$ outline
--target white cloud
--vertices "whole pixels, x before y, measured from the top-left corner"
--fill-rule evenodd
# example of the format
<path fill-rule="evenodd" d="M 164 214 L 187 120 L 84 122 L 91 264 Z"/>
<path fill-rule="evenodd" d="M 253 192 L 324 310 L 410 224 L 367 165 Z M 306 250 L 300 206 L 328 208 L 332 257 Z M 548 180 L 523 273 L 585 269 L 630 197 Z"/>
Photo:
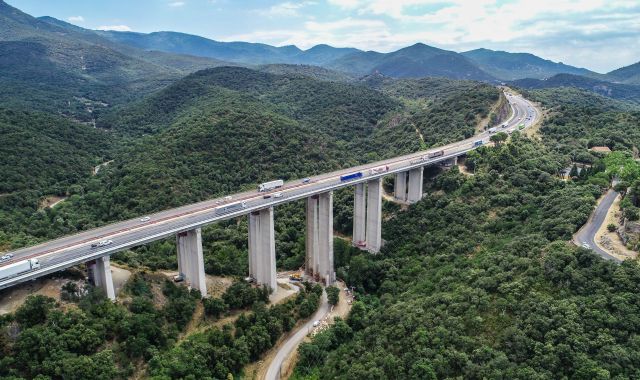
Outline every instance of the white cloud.
<path fill-rule="evenodd" d="M 106 25 L 104 26 L 100 26 L 96 28 L 97 30 L 114 31 L 129 31 L 133 30 L 128 26 L 126 25 Z"/>
<path fill-rule="evenodd" d="M 358 0 L 328 0 L 328 3 L 339 7 L 345 9 L 354 9 L 358 7 L 362 1 Z"/>
<path fill-rule="evenodd" d="M 269 9 L 257 11 L 260 13 L 268 17 L 287 17 L 298 16 L 300 15 L 299 10 L 307 6 L 316 4 L 314 1 L 308 1 L 292 2 L 288 1 L 272 5 Z"/>
<path fill-rule="evenodd" d="M 67 18 L 67 22 L 68 21 L 72 23 L 80 23 L 85 21 L 84 17 L 79 15 L 77 16 L 71 16 Z"/>
<path fill-rule="evenodd" d="M 168 5 L 175 8 L 181 7 L 185 5 L 185 2 L 183 1 L 173 1 L 175 2 L 170 2 Z"/>

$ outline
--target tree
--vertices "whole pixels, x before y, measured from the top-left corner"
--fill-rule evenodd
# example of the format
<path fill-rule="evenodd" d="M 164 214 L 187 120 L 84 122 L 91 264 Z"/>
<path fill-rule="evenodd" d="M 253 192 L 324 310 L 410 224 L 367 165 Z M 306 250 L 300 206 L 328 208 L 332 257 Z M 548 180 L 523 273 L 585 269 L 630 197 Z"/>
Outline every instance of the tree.
<path fill-rule="evenodd" d="M 222 299 L 218 298 L 206 298 L 203 300 L 203 304 L 206 314 L 213 317 L 217 320 L 221 315 L 221 314 L 227 311 L 229 306 L 225 303 Z"/>
<path fill-rule="evenodd" d="M 614 232 L 616 230 L 617 226 L 615 224 L 611 223 L 607 225 L 607 230 L 610 232 Z"/>
<path fill-rule="evenodd" d="M 327 294 L 329 304 L 334 305 L 334 306 L 338 304 L 339 300 L 340 290 L 338 287 L 334 286 L 330 286 L 325 289 Z"/>
<path fill-rule="evenodd" d="M 19 307 L 15 314 L 16 321 L 24 328 L 34 326 L 38 324 L 44 323 L 50 310 L 56 305 L 56 301 L 52 298 L 41 295 L 30 295 L 22 306 Z"/>
<path fill-rule="evenodd" d="M 504 132 L 498 132 L 490 137 L 490 141 L 494 142 L 497 146 L 501 146 L 500 145 L 509 138 L 508 134 Z"/>

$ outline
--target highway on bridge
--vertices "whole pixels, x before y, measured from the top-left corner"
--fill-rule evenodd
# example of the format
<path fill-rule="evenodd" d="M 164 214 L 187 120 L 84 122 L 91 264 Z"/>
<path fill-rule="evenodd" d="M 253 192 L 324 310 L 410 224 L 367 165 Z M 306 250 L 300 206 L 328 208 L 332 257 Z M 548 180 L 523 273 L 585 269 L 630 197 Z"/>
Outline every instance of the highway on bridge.
<path fill-rule="evenodd" d="M 456 157 L 476 148 L 475 143 L 480 140 L 485 144 L 489 143 L 490 133 L 486 131 L 468 139 L 444 146 L 359 166 L 310 177 L 308 181 L 292 180 L 285 183 L 283 187 L 264 193 L 253 190 L 179 207 L 148 215 L 149 220 L 143 221 L 144 214 L 137 218 L 111 224 L 15 251 L 13 259 L 0 265 L 2 266 L 30 258 L 39 258 L 41 268 L 0 281 L 0 289 L 34 278 L 57 271 L 129 248 L 141 245 L 215 222 L 248 214 L 250 212 L 341 188 L 417 167 L 429 165 Z M 507 97 L 513 112 L 505 128 L 497 128 L 501 131 L 511 133 L 523 124 L 527 127 L 535 123 L 540 116 L 534 106 L 527 100 L 517 95 L 508 95 Z M 352 181 L 341 181 L 340 176 L 355 172 L 362 172 L 363 176 Z M 240 206 L 232 211 L 224 213 L 219 209 L 227 205 L 231 205 L 244 201 L 244 207 Z M 444 150 L 444 155 L 423 161 L 422 157 L 429 152 L 437 152 Z M 92 249 L 91 244 L 103 240 L 112 240 L 112 244 Z M 370 169 L 388 166 L 388 170 L 378 173 L 372 173 Z M 270 194 L 271 198 L 264 198 L 265 194 Z M 276 192 L 282 196 L 276 197 Z"/>

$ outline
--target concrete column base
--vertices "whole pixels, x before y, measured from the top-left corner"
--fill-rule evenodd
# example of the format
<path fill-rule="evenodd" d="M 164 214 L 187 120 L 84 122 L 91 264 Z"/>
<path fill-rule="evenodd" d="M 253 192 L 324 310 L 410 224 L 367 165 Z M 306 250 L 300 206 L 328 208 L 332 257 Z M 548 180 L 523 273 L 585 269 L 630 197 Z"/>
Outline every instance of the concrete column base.
<path fill-rule="evenodd" d="M 409 180 L 408 195 L 407 200 L 409 203 L 413 203 L 417 202 L 422 199 L 423 191 L 423 166 L 418 168 L 412 169 L 409 172 Z"/>
<path fill-rule="evenodd" d="M 93 280 L 95 286 L 102 289 L 107 297 L 111 300 L 114 301 L 116 298 L 110 265 L 110 256 L 105 256 L 100 258 L 96 259 L 95 264 L 91 265 Z"/>
<path fill-rule="evenodd" d="M 352 242 L 354 246 L 363 247 L 366 245 L 366 198 L 365 183 L 360 183 L 355 185 L 354 190 L 354 209 Z"/>
<path fill-rule="evenodd" d="M 335 282 L 333 244 L 333 192 L 319 194 L 318 205 L 318 243 L 319 248 L 318 257 L 319 258 L 318 275 L 325 285 L 331 285 Z"/>
<path fill-rule="evenodd" d="M 306 239 L 305 243 L 306 247 L 305 266 L 305 271 L 307 275 L 313 278 L 319 273 L 318 266 L 319 268 L 319 250 L 318 209 L 319 200 L 317 195 L 307 198 L 307 202 Z"/>
<path fill-rule="evenodd" d="M 396 173 L 395 177 L 394 188 L 394 199 L 400 202 L 407 202 L 407 172 L 399 172 L 401 173 Z"/>
<path fill-rule="evenodd" d="M 191 287 L 199 290 L 204 298 L 207 296 L 207 292 L 202 245 L 201 228 L 196 229 L 180 233 L 177 236 L 178 269 L 180 274 Z"/>
<path fill-rule="evenodd" d="M 382 241 L 381 237 L 382 205 L 382 182 L 380 178 L 371 180 L 367 184 L 367 204 L 366 227 L 366 249 L 372 252 L 376 253 L 380 251 Z"/>
<path fill-rule="evenodd" d="M 250 272 L 254 270 L 256 284 L 268 286 L 271 292 L 275 291 L 277 287 L 276 274 L 275 240 L 273 207 L 250 213 L 249 226 L 250 265 L 254 268 L 250 268 Z"/>

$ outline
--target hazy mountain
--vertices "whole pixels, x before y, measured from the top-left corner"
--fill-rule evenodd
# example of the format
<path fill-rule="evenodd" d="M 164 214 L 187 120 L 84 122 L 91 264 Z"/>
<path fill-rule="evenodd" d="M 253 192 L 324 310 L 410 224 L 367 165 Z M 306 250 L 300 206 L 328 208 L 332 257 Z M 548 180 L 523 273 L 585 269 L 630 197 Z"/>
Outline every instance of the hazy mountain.
<path fill-rule="evenodd" d="M 588 90 L 601 95 L 616 99 L 640 103 L 640 86 L 616 83 L 601 80 L 587 77 L 569 74 L 559 74 L 545 80 L 533 79 L 524 79 L 510 82 L 519 87 L 530 89 L 555 88 L 560 87 L 573 87 Z"/>
<path fill-rule="evenodd" d="M 505 80 L 512 80 L 528 78 L 544 79 L 560 73 L 566 73 L 580 75 L 597 75 L 586 69 L 571 66 L 544 59 L 529 53 L 513 53 L 502 51 L 496 51 L 482 48 L 460 53 L 470 59 L 485 71 L 498 78 Z"/>
<path fill-rule="evenodd" d="M 618 69 L 610 72 L 607 75 L 620 81 L 624 83 L 640 85 L 640 62 L 627 66 Z"/>

